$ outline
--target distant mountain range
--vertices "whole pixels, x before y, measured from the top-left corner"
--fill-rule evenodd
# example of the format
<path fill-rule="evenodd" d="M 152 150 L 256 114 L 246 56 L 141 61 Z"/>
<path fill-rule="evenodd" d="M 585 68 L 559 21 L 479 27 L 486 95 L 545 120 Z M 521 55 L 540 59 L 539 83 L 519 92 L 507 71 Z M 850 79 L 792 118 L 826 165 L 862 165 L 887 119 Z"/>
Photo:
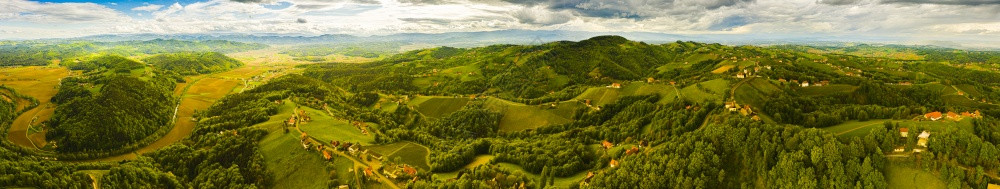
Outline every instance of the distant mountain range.
<path fill-rule="evenodd" d="M 221 40 L 260 43 L 275 45 L 298 44 L 330 44 L 384 42 L 391 42 L 420 45 L 463 47 L 472 47 L 496 44 L 538 44 L 555 41 L 578 41 L 601 35 L 615 35 L 624 37 L 630 40 L 656 44 L 677 41 L 693 41 L 707 43 L 718 43 L 728 45 L 771 45 L 790 44 L 820 46 L 848 46 L 859 43 L 874 44 L 928 45 L 951 48 L 978 50 L 1000 50 L 1000 48 L 991 45 L 987 42 L 960 42 L 934 39 L 918 40 L 901 37 L 843 36 L 789 35 L 737 34 L 675 34 L 644 32 L 599 32 L 556 30 L 499 30 L 495 31 L 432 33 L 405 33 L 386 35 L 360 36 L 341 34 L 328 34 L 315 36 L 287 34 L 241 34 L 237 33 L 225 34 L 112 34 L 63 39 L 48 39 L 55 40 L 126 41 L 131 40 L 173 39 L 182 40 Z"/>

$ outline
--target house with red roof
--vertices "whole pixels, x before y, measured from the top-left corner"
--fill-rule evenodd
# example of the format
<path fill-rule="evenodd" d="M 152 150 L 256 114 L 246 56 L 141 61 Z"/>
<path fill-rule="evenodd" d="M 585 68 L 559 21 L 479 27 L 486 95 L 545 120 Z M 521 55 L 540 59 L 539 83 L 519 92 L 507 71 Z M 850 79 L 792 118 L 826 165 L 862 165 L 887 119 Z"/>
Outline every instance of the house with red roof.
<path fill-rule="evenodd" d="M 937 111 L 933 112 L 931 112 L 924 115 L 925 118 L 934 121 L 938 120 L 942 118 L 942 113 Z"/>

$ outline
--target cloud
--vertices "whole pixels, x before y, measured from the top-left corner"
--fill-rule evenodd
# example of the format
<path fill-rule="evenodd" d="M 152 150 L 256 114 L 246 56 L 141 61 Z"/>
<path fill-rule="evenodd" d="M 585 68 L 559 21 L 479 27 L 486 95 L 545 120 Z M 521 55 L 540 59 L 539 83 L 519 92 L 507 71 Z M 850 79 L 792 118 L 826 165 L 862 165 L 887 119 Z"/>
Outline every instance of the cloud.
<path fill-rule="evenodd" d="M 145 11 L 150 12 L 158 10 L 165 6 L 161 5 L 153 4 L 148 4 L 150 5 L 136 7 L 131 9 L 131 10 L 136 11 Z"/>
<path fill-rule="evenodd" d="M 503 0 L 510 3 L 532 6 L 541 5 L 553 10 L 572 10 L 584 16 L 604 18 L 618 18 L 643 19 L 665 16 L 679 15 L 702 14 L 705 12 L 725 7 L 744 5 L 754 2 L 756 0 L 651 0 Z"/>
<path fill-rule="evenodd" d="M 397 0 L 401 3 L 419 5 L 438 5 L 450 3 L 452 2 L 445 0 Z"/>
<path fill-rule="evenodd" d="M 916 4 L 931 4 L 952 5 L 967 5 L 971 6 L 982 5 L 1000 5 L 1000 0 L 882 0 L 881 3 L 893 3 Z"/>
<path fill-rule="evenodd" d="M 845 5 L 854 4 L 860 1 L 861 0 L 820 0 L 817 2 L 822 4 L 837 5 Z"/>
<path fill-rule="evenodd" d="M 307 23 L 307 20 L 302 18 L 299 18 L 295 20 L 297 21 L 295 22 L 300 23 Z"/>
<path fill-rule="evenodd" d="M 568 22 L 573 19 L 573 15 L 566 11 L 553 12 L 545 9 L 539 6 L 529 8 L 525 8 L 512 12 L 511 16 L 517 19 L 520 23 L 536 25 L 549 25 L 562 24 Z"/>
<path fill-rule="evenodd" d="M 22 21 L 44 23 L 90 22 L 95 21 L 103 21 L 127 19 L 128 16 L 99 4 L 91 3 L 41 3 L 32 1 L 16 0 L 0 1 L 0 21 L 10 20 L 11 21 Z"/>

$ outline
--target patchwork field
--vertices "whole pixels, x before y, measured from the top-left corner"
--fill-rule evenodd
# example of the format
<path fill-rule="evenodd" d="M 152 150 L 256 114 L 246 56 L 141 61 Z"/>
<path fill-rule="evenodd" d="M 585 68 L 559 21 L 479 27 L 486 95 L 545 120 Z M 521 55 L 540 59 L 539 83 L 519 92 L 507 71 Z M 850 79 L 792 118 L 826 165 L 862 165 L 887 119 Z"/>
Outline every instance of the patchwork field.
<path fill-rule="evenodd" d="M 374 136 L 370 134 L 363 134 L 361 130 L 351 124 L 349 121 L 329 116 L 327 112 L 320 110 L 313 109 L 308 107 L 303 106 L 298 108 L 300 110 L 304 110 L 312 120 L 304 124 L 300 124 L 299 128 L 310 136 L 324 142 L 329 142 L 334 140 L 339 141 L 345 141 L 353 143 L 358 143 L 364 145 L 369 145 L 374 143 Z M 290 102 L 285 104 L 291 104 Z M 288 119 L 286 117 L 282 119 Z"/>
<path fill-rule="evenodd" d="M 467 104 L 470 100 L 467 98 L 447 97 L 439 96 L 420 96 L 412 99 L 408 104 L 415 107 L 416 110 L 422 114 L 429 117 L 440 118 L 445 116 L 451 113 L 459 110 Z"/>
<path fill-rule="evenodd" d="M 391 162 L 398 158 L 401 163 L 411 165 L 424 170 L 430 170 L 429 159 L 429 149 L 419 144 L 414 143 L 412 142 L 405 141 L 383 145 L 371 146 L 366 148 L 379 154 L 383 155 L 382 161 Z"/>
<path fill-rule="evenodd" d="M 721 79 L 715 79 L 713 80 L 707 81 L 685 87 L 681 91 L 681 96 L 686 99 L 691 101 L 700 103 L 713 101 L 719 103 L 721 103 L 723 99 L 727 95 L 728 81 Z M 700 85 L 702 87 L 697 87 Z"/>
<path fill-rule="evenodd" d="M 549 105 L 525 105 L 520 103 L 516 103 L 495 98 L 490 98 L 486 100 L 485 107 L 492 110 L 503 113 L 500 123 L 500 131 L 516 131 L 530 129 L 571 122 L 574 114 L 579 108 L 585 108 L 585 105 L 576 101 L 566 101 L 558 103 L 554 108 Z"/>
<path fill-rule="evenodd" d="M 41 148 L 47 144 L 44 137 L 45 132 L 42 130 L 29 131 L 31 127 L 49 119 L 54 112 L 55 106 L 50 104 L 50 98 L 57 93 L 60 80 L 64 77 L 69 76 L 70 71 L 63 67 L 55 67 L 29 66 L 27 67 L 4 68 L 0 69 L 0 84 L 4 85 L 13 89 L 18 93 L 32 97 L 38 100 L 39 104 L 36 108 L 27 111 L 17 117 L 12 124 L 8 131 L 8 139 L 18 145 L 29 148 Z"/>

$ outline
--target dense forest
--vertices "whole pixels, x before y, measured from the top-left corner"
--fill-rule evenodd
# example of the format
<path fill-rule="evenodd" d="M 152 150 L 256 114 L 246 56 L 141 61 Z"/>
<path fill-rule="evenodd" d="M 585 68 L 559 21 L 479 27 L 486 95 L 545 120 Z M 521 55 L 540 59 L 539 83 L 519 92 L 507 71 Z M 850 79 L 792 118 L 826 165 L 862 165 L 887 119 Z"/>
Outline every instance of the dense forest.
<path fill-rule="evenodd" d="M 51 130 L 45 137 L 57 143 L 57 150 L 61 152 L 75 152 L 92 150 L 96 151 L 115 149 L 143 139 L 164 127 L 168 127 L 176 104 L 174 99 L 171 95 L 172 83 L 168 82 L 169 86 L 159 86 L 155 83 L 146 81 L 130 76 L 110 76 L 97 94 L 89 95 L 78 95 L 60 104 L 49 123 Z"/>
<path fill-rule="evenodd" d="M 238 67 L 243 66 L 243 63 L 227 56 L 216 52 L 178 52 L 180 53 L 159 54 L 152 56 L 143 59 L 143 62 L 150 64 L 159 69 L 164 70 L 172 71 L 182 75 L 189 75 L 213 73 L 231 70 Z"/>

